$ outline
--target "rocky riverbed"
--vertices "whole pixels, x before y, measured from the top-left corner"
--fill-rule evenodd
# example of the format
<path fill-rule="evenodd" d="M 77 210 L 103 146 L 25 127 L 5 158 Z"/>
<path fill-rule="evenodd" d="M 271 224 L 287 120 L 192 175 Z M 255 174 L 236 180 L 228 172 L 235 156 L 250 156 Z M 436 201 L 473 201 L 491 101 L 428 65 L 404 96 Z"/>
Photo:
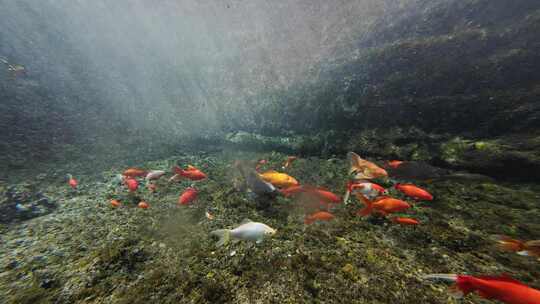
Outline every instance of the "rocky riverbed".
<path fill-rule="evenodd" d="M 165 159 L 133 164 L 141 168 L 169 170 L 175 164 L 191 164 L 200 168 L 210 176 L 207 180 L 195 183 L 200 193 L 198 199 L 191 206 L 177 206 L 178 196 L 191 182 L 169 184 L 165 179 L 158 181 L 155 194 L 142 187 L 133 195 L 113 180 L 126 167 L 113 167 L 94 177 L 78 176 L 80 187 L 72 190 L 59 172 L 42 172 L 38 177 L 14 184 L 2 183 L 2 213 L 22 211 L 13 210 L 14 196 L 28 196 L 21 204 L 34 204 L 40 195 L 56 207 L 34 216 L 17 216 L 2 220 L 0 256 L 0 292 L 7 303 L 271 303 L 275 302 L 374 303 L 450 303 L 446 285 L 421 281 L 420 276 L 430 273 L 508 274 L 536 288 L 540 287 L 540 265 L 537 259 L 499 251 L 492 240 L 493 235 L 504 234 L 521 239 L 538 239 L 540 185 L 478 180 L 456 180 L 414 181 L 436 196 L 432 202 L 415 204 L 407 214 L 421 221 L 420 226 L 401 226 L 377 217 L 361 218 L 354 214 L 361 207 L 359 202 L 338 206 L 333 212 L 336 217 L 333 221 L 305 226 L 302 214 L 290 199 L 278 197 L 269 208 L 260 209 L 252 197 L 233 188 L 234 169 L 231 165 L 235 159 L 268 159 L 267 168 L 280 169 L 286 155 L 278 153 L 224 152 L 205 154 L 181 154 Z M 303 183 L 324 186 L 342 195 L 347 178 L 345 158 L 312 158 L 298 159 L 287 172 Z M 242 242 L 219 248 L 208 234 L 212 230 L 233 227 L 245 218 L 266 223 L 279 231 L 274 237 L 254 246 Z M 462 303 L 488 303 L 476 296 L 468 296 Z M 140 199 L 149 202 L 149 209 L 136 208 Z M 109 204 L 111 199 L 119 199 L 123 205 L 116 209 Z M 215 216 L 212 220 L 205 217 L 205 211 Z"/>

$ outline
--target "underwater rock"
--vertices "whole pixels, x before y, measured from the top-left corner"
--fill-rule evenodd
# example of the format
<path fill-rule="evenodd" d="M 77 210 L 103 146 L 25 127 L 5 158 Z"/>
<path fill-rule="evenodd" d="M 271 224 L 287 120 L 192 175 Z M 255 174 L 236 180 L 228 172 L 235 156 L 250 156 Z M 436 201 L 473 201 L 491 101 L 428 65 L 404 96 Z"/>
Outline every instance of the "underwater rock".
<path fill-rule="evenodd" d="M 441 144 L 441 159 L 448 167 L 456 169 L 461 169 L 502 179 L 514 179 L 528 181 L 537 181 L 540 177 L 540 141 L 539 137 L 528 135 L 513 135 L 496 139 L 477 141 L 464 139 L 458 137 Z"/>
<path fill-rule="evenodd" d="M 4 194 L 4 199 L 0 203 L 0 223 L 6 224 L 15 221 L 27 220 L 53 212 L 57 207 L 57 205 L 46 197 L 42 192 L 38 191 L 33 193 L 29 191 L 28 185 L 13 185 L 8 188 Z"/>

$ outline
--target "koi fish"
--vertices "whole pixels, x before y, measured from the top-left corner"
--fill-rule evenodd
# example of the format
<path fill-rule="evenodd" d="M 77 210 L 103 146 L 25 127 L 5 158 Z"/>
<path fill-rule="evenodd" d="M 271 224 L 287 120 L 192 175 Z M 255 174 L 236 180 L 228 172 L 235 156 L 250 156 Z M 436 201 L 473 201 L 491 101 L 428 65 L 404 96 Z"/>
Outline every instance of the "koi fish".
<path fill-rule="evenodd" d="M 189 187 L 180 195 L 178 202 L 179 205 L 187 205 L 193 201 L 197 198 L 198 192 L 195 188 Z"/>
<path fill-rule="evenodd" d="M 402 225 L 419 225 L 420 223 L 420 222 L 416 220 L 411 218 L 399 217 L 394 217 L 390 220 L 392 220 L 392 222 Z"/>
<path fill-rule="evenodd" d="M 138 207 L 142 209 L 146 209 L 149 208 L 149 204 L 147 202 L 143 201 L 142 201 L 140 203 L 139 201 Z"/>
<path fill-rule="evenodd" d="M 263 180 L 270 183 L 275 186 L 279 188 L 286 188 L 300 184 L 298 182 L 295 178 L 294 178 L 284 173 L 282 173 L 272 170 L 271 170 L 264 173 L 258 175 L 263 179 Z"/>
<path fill-rule="evenodd" d="M 125 181 L 125 183 L 130 192 L 135 192 L 138 188 L 138 181 L 133 178 L 127 178 Z"/>
<path fill-rule="evenodd" d="M 111 206 L 116 208 L 117 207 L 121 206 L 121 204 L 118 200 L 112 199 L 110 202 Z"/>
<path fill-rule="evenodd" d="M 388 173 L 382 168 L 373 163 L 363 159 L 357 154 L 353 152 L 349 152 L 348 156 L 350 163 L 350 167 L 349 174 L 355 173 L 355 179 L 371 179 L 383 177 L 387 177 Z"/>
<path fill-rule="evenodd" d="M 432 274 L 423 276 L 423 279 L 434 280 L 442 280 L 454 282 L 454 285 L 449 289 L 452 296 L 456 298 L 460 298 L 472 292 L 477 292 L 482 298 L 497 300 L 509 304 L 536 304 L 540 303 L 540 290 L 534 289 L 520 282 L 505 275 L 499 276 L 476 276 L 453 274 Z"/>
<path fill-rule="evenodd" d="M 335 218 L 334 215 L 328 212 L 324 211 L 320 211 L 313 214 L 306 216 L 304 220 L 304 223 L 309 225 L 316 221 L 329 221 Z"/>
<path fill-rule="evenodd" d="M 288 197 L 301 193 L 307 191 L 304 186 L 300 185 L 296 185 L 280 190 L 280 194 L 281 193 L 284 195 L 282 196 Z"/>
<path fill-rule="evenodd" d="M 141 169 L 135 168 L 129 168 L 123 172 L 122 175 L 129 178 L 144 177 L 147 175 L 147 171 Z"/>
<path fill-rule="evenodd" d="M 273 196 L 276 192 L 276 188 L 270 183 L 262 179 L 260 175 L 254 170 L 248 167 L 245 162 L 239 161 L 235 161 L 234 165 L 238 170 L 243 179 L 242 185 L 235 185 L 239 188 L 247 188 L 257 195 L 269 195 Z"/>
<path fill-rule="evenodd" d="M 395 169 L 399 167 L 400 165 L 404 163 L 404 161 L 396 160 L 390 160 L 392 161 L 388 161 L 387 164 L 390 167 Z"/>
<path fill-rule="evenodd" d="M 363 195 L 368 199 L 370 200 L 374 199 L 379 196 L 388 194 L 387 190 L 381 186 L 377 184 L 369 182 L 361 182 L 359 183 L 349 183 L 347 187 L 349 192 L 353 194 L 355 194 L 359 193 Z"/>
<path fill-rule="evenodd" d="M 66 175 L 68 176 L 68 182 L 69 186 L 73 189 L 76 189 L 78 185 L 78 181 L 74 178 L 73 177 L 71 174 Z"/>
<path fill-rule="evenodd" d="M 145 179 L 147 182 L 151 180 L 156 180 L 162 177 L 162 176 L 166 174 L 166 172 L 162 170 L 155 170 L 148 172 L 145 177 Z"/>
<path fill-rule="evenodd" d="M 385 216 L 388 214 L 393 213 L 400 212 L 410 208 L 410 205 L 404 201 L 386 196 L 382 196 L 378 198 L 373 201 L 367 199 L 361 195 L 357 195 L 357 198 L 365 203 L 366 207 L 356 213 L 361 216 L 365 216 L 375 212 L 379 213 Z"/>
<path fill-rule="evenodd" d="M 430 193 L 423 189 L 414 185 L 410 184 L 401 184 L 397 183 L 394 187 L 406 195 L 412 198 L 419 200 L 424 200 L 429 201 L 433 200 L 433 196 Z"/>
<path fill-rule="evenodd" d="M 526 241 L 517 240 L 504 235 L 496 235 L 494 237 L 497 242 L 498 248 L 504 251 L 514 252 L 520 255 L 527 256 L 531 256 L 535 257 L 540 258 L 540 240 Z"/>
<path fill-rule="evenodd" d="M 195 181 L 201 180 L 207 178 L 207 175 L 198 169 L 193 166 L 189 165 L 188 164 L 187 169 L 184 170 L 177 166 L 174 167 L 173 170 L 174 173 L 179 176 L 182 177 Z"/>
<path fill-rule="evenodd" d="M 222 246 L 227 244 L 231 239 L 242 240 L 254 241 L 257 243 L 261 243 L 265 237 L 269 237 L 274 235 L 277 231 L 264 223 L 254 222 L 246 218 L 241 225 L 234 229 L 221 229 L 212 231 L 210 235 L 220 238 L 216 244 L 218 246 Z"/>

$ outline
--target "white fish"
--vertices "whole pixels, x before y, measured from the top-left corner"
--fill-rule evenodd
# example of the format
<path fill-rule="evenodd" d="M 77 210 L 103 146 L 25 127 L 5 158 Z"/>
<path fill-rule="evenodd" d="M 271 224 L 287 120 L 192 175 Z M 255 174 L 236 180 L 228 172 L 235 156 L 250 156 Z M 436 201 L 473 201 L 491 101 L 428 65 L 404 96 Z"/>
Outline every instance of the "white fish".
<path fill-rule="evenodd" d="M 218 246 L 226 245 L 231 239 L 236 240 L 243 240 L 254 241 L 258 243 L 262 242 L 265 237 L 274 235 L 276 232 L 276 230 L 263 223 L 255 222 L 247 219 L 242 222 L 242 224 L 234 229 L 221 229 L 213 231 L 210 234 L 219 238 L 219 241 L 215 244 Z"/>
<path fill-rule="evenodd" d="M 148 173 L 145 178 L 146 180 L 146 181 L 159 179 L 161 177 L 166 174 L 166 172 L 161 170 L 155 170 L 148 172 Z"/>

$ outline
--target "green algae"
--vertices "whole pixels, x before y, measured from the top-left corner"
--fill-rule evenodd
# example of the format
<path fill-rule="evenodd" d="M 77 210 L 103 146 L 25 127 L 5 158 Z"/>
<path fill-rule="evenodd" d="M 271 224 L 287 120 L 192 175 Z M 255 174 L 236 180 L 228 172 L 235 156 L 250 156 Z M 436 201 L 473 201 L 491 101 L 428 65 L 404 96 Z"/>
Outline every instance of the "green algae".
<path fill-rule="evenodd" d="M 200 189 L 200 197 L 192 206 L 181 208 L 175 206 L 178 196 L 190 183 L 185 181 L 175 184 L 159 181 L 157 193 L 151 194 L 143 188 L 136 194 L 150 203 L 150 209 L 142 210 L 129 203 L 118 209 L 111 208 L 108 203 L 109 198 L 124 192 L 105 183 L 85 186 L 77 196 L 61 190 L 66 184 L 59 184 L 50 190 L 57 193 L 59 201 L 69 201 L 58 212 L 61 219 L 41 224 L 39 218 L 26 228 L 9 227 L 3 237 L 9 244 L 9 248 L 18 248 L 10 239 L 19 233 L 17 229 L 32 229 L 28 237 L 36 240 L 34 247 L 49 253 L 47 248 L 56 247 L 65 250 L 65 258 L 48 259 L 39 263 L 30 263 L 22 259 L 19 266 L 4 270 L 10 275 L 0 278 L 0 290 L 9 294 L 8 301 L 15 303 L 29 303 L 34 299 L 53 299 L 58 303 L 84 302 L 89 303 L 181 303 L 312 302 L 339 303 L 346 299 L 350 303 L 446 303 L 445 289 L 420 282 L 418 277 L 429 272 L 457 272 L 480 273 L 506 272 L 535 286 L 540 283 L 532 278 L 540 273 L 537 262 L 529 258 L 497 251 L 490 237 L 494 234 L 503 234 L 522 239 L 535 238 L 538 228 L 537 186 L 515 184 L 438 182 L 430 184 L 420 184 L 435 195 L 435 201 L 414 204 L 413 210 L 404 214 L 418 219 L 423 223 L 417 227 L 397 226 L 384 219 L 358 217 L 353 214 L 362 207 L 354 198 L 348 206 L 340 206 L 334 211 L 336 220 L 304 227 L 300 211 L 291 200 L 279 197 L 269 209 L 262 209 L 244 193 L 235 191 L 230 180 L 232 154 L 247 159 L 266 159 L 270 162 L 264 168 L 280 168 L 287 155 L 279 153 L 250 153 L 231 154 L 225 153 L 204 156 L 184 155 L 139 165 L 144 168 L 166 168 L 174 164 L 193 164 L 204 169 L 210 176 L 209 180 L 195 184 Z M 287 172 L 302 182 L 326 187 L 340 193 L 346 181 L 347 160 L 343 159 L 324 159 L 311 157 L 298 159 Z M 208 234 L 211 230 L 235 226 L 244 218 L 265 222 L 279 231 L 275 237 L 257 245 L 240 243 L 218 248 Z M 24 288 L 16 288 L 7 282 L 37 270 L 55 278 L 55 286 L 48 289 L 40 288 L 41 278 Z M 208 209 L 216 217 L 211 222 L 203 216 Z M 103 174 L 108 180 L 120 169 Z M 477 297 L 469 297 L 469 303 L 482 303 Z M 392 195 L 403 197 L 392 189 Z"/>

